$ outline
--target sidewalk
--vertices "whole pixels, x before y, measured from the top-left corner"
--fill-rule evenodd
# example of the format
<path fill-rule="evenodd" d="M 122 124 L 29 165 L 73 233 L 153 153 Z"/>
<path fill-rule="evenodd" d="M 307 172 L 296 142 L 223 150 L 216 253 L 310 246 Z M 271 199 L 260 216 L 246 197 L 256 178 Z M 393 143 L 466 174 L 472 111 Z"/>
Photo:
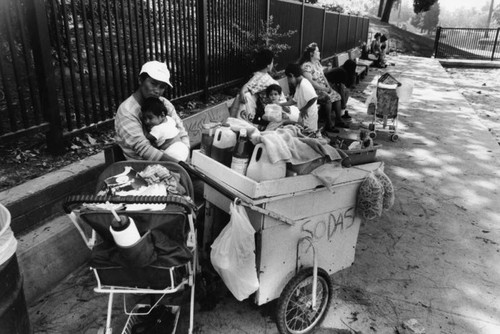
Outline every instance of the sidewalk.
<path fill-rule="evenodd" d="M 500 220 L 500 193 L 500 148 L 436 59 L 399 56 L 389 60 L 395 62 L 397 66 L 386 68 L 390 73 L 401 74 L 415 81 L 412 103 L 399 105 L 399 142 L 390 142 L 387 135 L 381 134 L 375 140 L 384 146 L 378 150 L 378 159 L 385 162 L 385 171 L 393 182 L 396 192 L 395 206 L 377 222 L 363 225 L 360 230 L 355 261 L 353 266 L 332 276 L 337 287 L 331 307 L 318 333 L 346 333 L 350 330 L 364 333 L 393 333 L 396 326 L 409 319 L 415 319 L 426 329 L 426 333 L 473 334 L 500 334 L 500 287 L 498 283 L 500 272 L 500 228 L 496 225 Z M 35 333 L 95 333 L 104 323 L 106 308 L 106 298 L 93 292 L 94 279 L 86 268 L 81 268 L 30 307 L 30 317 Z M 223 291 L 221 299 L 213 311 L 198 311 L 195 315 L 196 333 L 278 333 L 272 318 L 273 302 L 258 308 L 249 301 L 239 302 Z M 347 106 L 354 117 L 367 119 L 364 102 L 352 97 Z M 364 82 L 369 84 L 363 94 L 368 96 L 373 88 L 374 77 L 379 71 L 371 69 Z M 115 332 L 119 333 L 126 318 L 115 317 Z M 114 305 L 116 315 L 122 312 L 121 300 L 117 300 Z"/>

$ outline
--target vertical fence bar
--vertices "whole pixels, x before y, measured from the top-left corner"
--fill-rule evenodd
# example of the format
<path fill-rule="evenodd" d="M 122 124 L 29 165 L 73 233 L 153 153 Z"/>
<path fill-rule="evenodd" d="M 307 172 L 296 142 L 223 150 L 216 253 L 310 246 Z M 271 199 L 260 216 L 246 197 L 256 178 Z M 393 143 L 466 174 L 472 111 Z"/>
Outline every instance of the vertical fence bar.
<path fill-rule="evenodd" d="M 126 2 L 121 0 L 121 13 L 123 32 L 123 47 L 125 64 L 124 71 L 125 71 L 123 80 L 126 80 L 126 86 L 128 91 L 124 94 L 127 96 L 132 93 L 133 89 L 133 82 L 130 76 L 130 71 L 133 66 L 130 65 L 130 55 L 133 54 L 133 46 L 128 44 L 129 42 L 132 43 L 132 33 L 131 31 L 127 33 L 127 26 L 126 21 L 131 22 L 130 16 L 127 20 L 126 13 L 126 9 L 125 11 Z"/>
<path fill-rule="evenodd" d="M 83 65 L 82 52 L 80 39 L 78 19 L 75 0 L 71 0 L 71 7 L 73 19 L 73 23 L 75 40 L 78 65 L 79 78 L 80 86 L 81 86 L 82 104 L 75 107 L 75 113 L 80 113 L 80 107 L 82 113 L 83 111 L 85 125 L 89 125 L 90 123 L 89 111 L 87 107 L 87 94 L 84 81 L 85 77 Z M 84 125 L 82 124 L 78 124 L 78 129 Z"/>
<path fill-rule="evenodd" d="M 81 1 L 81 6 L 83 26 L 83 33 L 85 49 L 87 64 L 87 68 L 89 80 L 89 88 L 90 92 L 91 104 L 92 119 L 93 123 L 97 123 L 98 119 L 96 100 L 96 93 L 94 83 L 94 68 L 92 65 L 90 52 L 92 49 L 91 45 L 89 41 L 89 34 L 88 23 L 85 5 L 85 1 Z M 93 3 L 89 2 L 89 8 L 92 13 L 92 4 Z"/>
<path fill-rule="evenodd" d="M 16 3 L 16 7 L 18 19 L 19 26 L 18 27 L 20 33 L 21 41 L 22 53 L 24 57 L 24 60 L 27 71 L 27 79 L 29 92 L 32 103 L 34 120 L 37 125 L 41 123 L 40 115 L 41 107 L 39 101 L 35 95 L 35 86 L 36 86 L 33 82 L 33 76 L 29 68 L 32 66 L 32 61 L 29 56 L 30 54 L 27 48 L 28 44 L 28 36 L 26 36 L 26 31 L 24 27 L 26 26 L 26 19 L 24 14 L 21 9 L 21 5 Z"/>
<path fill-rule="evenodd" d="M 323 18 L 322 27 L 321 44 L 321 55 L 325 54 L 324 53 L 325 30 L 326 22 L 326 18 L 327 12 L 325 7 L 323 10 Z"/>
<path fill-rule="evenodd" d="M 12 15 L 6 15 L 6 30 L 8 38 L 8 49 L 11 54 L 12 68 L 16 82 L 15 87 L 17 89 L 17 93 L 19 105 L 19 110 L 21 115 L 21 119 L 24 127 L 25 128 L 29 127 L 28 116 L 27 110 L 21 84 L 19 82 L 21 77 L 20 72 L 19 58 L 16 53 L 17 48 L 15 39 L 12 30 Z M 13 3 L 14 7 L 19 4 Z M 16 128 L 17 130 L 17 123 Z"/>
<path fill-rule="evenodd" d="M 207 21 L 208 11 L 207 4 L 207 0 L 197 0 L 198 10 L 198 16 L 197 14 L 198 22 L 199 53 L 200 69 L 200 86 L 203 90 L 202 99 L 206 102 L 208 99 L 208 85 L 209 79 L 207 70 L 208 68 L 207 41 L 207 25 L 208 27 Z"/>
<path fill-rule="evenodd" d="M 73 112 L 75 116 L 76 122 L 76 128 L 80 127 L 81 123 L 81 116 L 79 112 L 77 112 L 77 107 L 81 104 L 78 95 L 75 83 L 76 83 L 75 70 L 73 65 L 72 52 L 71 53 L 72 48 L 70 32 L 69 25 L 69 19 L 66 10 L 66 6 L 64 0 L 61 4 L 62 12 L 63 16 L 66 44 L 67 59 L 70 71 L 70 78 L 72 90 L 72 98 L 74 99 Z M 71 117 L 67 121 L 68 130 L 73 130 L 74 126 Z M 63 61 L 63 59 L 60 60 Z"/>
<path fill-rule="evenodd" d="M 126 51 L 121 47 L 120 41 L 126 39 L 122 37 L 120 31 L 119 13 L 118 8 L 120 4 L 122 11 L 123 9 L 122 2 L 117 0 L 114 4 L 115 11 L 114 12 L 115 23 L 116 37 L 116 44 L 118 60 L 118 79 L 120 84 L 121 90 L 121 95 L 117 104 L 124 100 L 127 95 L 128 97 L 124 73 L 123 58 L 122 53 Z"/>
<path fill-rule="evenodd" d="M 59 154 L 64 151 L 63 138 L 63 131 L 60 118 L 54 72 L 52 65 L 52 56 L 51 52 L 48 25 L 46 14 L 45 3 L 37 0 L 27 0 L 26 3 L 29 19 L 27 20 L 32 40 L 33 53 L 35 64 L 35 69 L 39 85 L 39 89 L 42 108 L 46 118 L 50 123 L 50 129 L 46 136 L 48 151 L 54 154 Z"/>
<path fill-rule="evenodd" d="M 113 113 L 112 110 L 113 102 L 113 97 L 115 89 L 114 80 L 114 74 L 113 77 L 113 81 L 110 77 L 107 56 L 107 48 L 105 30 L 105 21 L 103 13 L 104 8 L 102 0 L 98 0 L 99 12 L 100 29 L 102 49 L 102 57 L 104 68 L 105 83 L 107 95 L 107 101 L 108 117 L 112 117 Z M 107 3 L 106 6 L 107 9 Z"/>
<path fill-rule="evenodd" d="M 439 55 L 438 48 L 439 50 L 439 41 L 441 33 L 442 26 L 438 26 L 437 28 L 434 45 L 434 57 L 436 58 L 440 58 Z"/>
<path fill-rule="evenodd" d="M 496 48 L 498 41 L 499 34 L 500 30 L 500 28 L 497 28 L 496 30 L 496 34 L 493 46 L 492 51 L 491 61 L 494 61 L 495 57 Z"/>
<path fill-rule="evenodd" d="M 338 18 L 337 24 L 336 35 L 335 49 L 334 54 L 338 53 L 338 47 L 340 35 L 340 28 L 341 18 L 341 14 L 337 14 Z"/>
<path fill-rule="evenodd" d="M 91 17 L 92 33 L 94 52 L 95 61 L 97 86 L 99 97 L 99 116 L 100 120 L 106 119 L 104 107 L 105 98 L 104 97 L 104 90 L 101 84 L 102 82 L 101 69 L 99 59 L 99 53 L 97 37 L 97 31 L 95 23 L 95 12 L 93 6 L 95 2 L 88 2 L 91 9 Z M 99 10 L 99 2 L 97 2 L 97 6 L 96 10 Z"/>
<path fill-rule="evenodd" d="M 110 107 L 113 109 L 118 105 L 117 100 L 120 94 L 120 82 L 117 83 L 116 64 L 116 60 L 114 55 L 113 36 L 112 27 L 111 10 L 109 0 L 106 0 L 106 6 L 108 29 L 108 33 L 110 60 L 111 67 L 113 80 L 113 94 L 112 98 L 113 98 L 112 102 L 113 107 Z"/>
<path fill-rule="evenodd" d="M 304 26 L 305 8 L 305 0 L 302 0 L 301 13 L 300 30 L 299 49 L 299 58 L 301 53 L 303 49 L 303 34 Z"/>

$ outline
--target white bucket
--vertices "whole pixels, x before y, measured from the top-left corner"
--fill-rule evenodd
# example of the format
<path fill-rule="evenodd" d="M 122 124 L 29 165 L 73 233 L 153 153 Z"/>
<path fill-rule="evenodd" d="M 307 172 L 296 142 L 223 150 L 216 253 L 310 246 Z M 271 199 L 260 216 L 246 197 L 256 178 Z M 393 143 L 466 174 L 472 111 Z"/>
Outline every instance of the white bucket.
<path fill-rule="evenodd" d="M 10 227 L 11 219 L 11 215 L 7 208 L 0 203 L 0 265 L 4 263 L 10 259 L 15 253 L 17 248 L 17 242 L 12 231 Z"/>

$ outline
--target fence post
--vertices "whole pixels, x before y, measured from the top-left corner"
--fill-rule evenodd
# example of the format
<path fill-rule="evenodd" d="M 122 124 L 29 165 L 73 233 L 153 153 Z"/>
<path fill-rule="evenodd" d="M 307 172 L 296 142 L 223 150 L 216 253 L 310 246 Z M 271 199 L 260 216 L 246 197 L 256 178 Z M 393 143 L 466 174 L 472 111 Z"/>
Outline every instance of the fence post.
<path fill-rule="evenodd" d="M 338 53 L 338 46 L 340 30 L 340 25 L 341 15 L 340 13 L 336 14 L 338 15 L 337 25 L 336 34 L 335 51 L 334 54 Z"/>
<path fill-rule="evenodd" d="M 491 61 L 494 61 L 495 57 L 496 48 L 498 41 L 499 34 L 500 30 L 500 28 L 497 28 L 495 39 L 495 41 L 493 45 L 492 55 L 491 57 Z"/>
<path fill-rule="evenodd" d="M 301 54 L 303 49 L 303 31 L 304 25 L 305 7 L 305 0 L 302 0 L 301 13 L 300 31 L 299 50 L 299 58 Z"/>
<path fill-rule="evenodd" d="M 209 82 L 208 67 L 207 40 L 208 29 L 207 28 L 208 13 L 207 0 L 201 0 L 197 2 L 198 6 L 198 20 L 199 42 L 200 75 L 201 83 L 200 83 L 203 90 L 202 98 L 205 102 L 208 101 L 209 92 L 208 89 Z"/>
<path fill-rule="evenodd" d="M 434 58 L 438 58 L 438 53 L 439 41 L 441 32 L 441 28 L 442 27 L 438 26 L 436 32 L 434 47 Z"/>
<path fill-rule="evenodd" d="M 326 18 L 327 12 L 325 7 L 323 10 L 323 21 L 322 28 L 321 45 L 321 53 L 323 56 L 324 52 L 324 48 L 325 32 L 326 22 Z"/>
<path fill-rule="evenodd" d="M 58 97 L 55 80 L 54 69 L 52 63 L 51 44 L 45 6 L 45 2 L 36 0 L 28 0 L 26 4 L 28 19 L 28 27 L 33 50 L 33 54 L 42 110 L 45 118 L 50 124 L 50 128 L 46 136 L 48 151 L 53 154 L 60 154 L 64 152 L 63 131 L 61 120 L 59 112 Z"/>

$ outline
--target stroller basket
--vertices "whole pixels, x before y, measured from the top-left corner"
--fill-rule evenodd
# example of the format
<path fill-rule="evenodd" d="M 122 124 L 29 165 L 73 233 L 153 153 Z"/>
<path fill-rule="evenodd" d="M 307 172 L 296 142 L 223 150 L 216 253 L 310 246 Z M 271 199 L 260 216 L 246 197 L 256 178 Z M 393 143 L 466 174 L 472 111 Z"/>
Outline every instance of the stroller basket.
<path fill-rule="evenodd" d="M 166 295 L 180 291 L 185 286 L 191 286 L 191 299 L 194 299 L 194 285 L 197 256 L 196 251 L 196 233 L 194 223 L 196 207 L 193 201 L 193 187 L 188 174 L 180 165 L 171 163 L 155 163 L 143 161 L 127 161 L 112 164 L 100 175 L 96 189 L 96 194 L 104 188 L 106 179 L 122 172 L 125 166 L 130 166 L 138 172 L 153 164 L 164 165 L 169 171 L 180 174 L 180 186 L 186 191 L 185 195 L 170 194 L 166 196 L 77 195 L 68 197 L 63 205 L 65 211 L 77 228 L 91 250 L 90 266 L 96 277 L 97 282 L 96 293 L 109 293 L 108 312 L 105 333 L 111 333 L 111 319 L 113 294 L 162 294 L 157 303 Z M 166 206 L 161 210 L 128 210 L 114 209 L 121 215 L 126 215 L 135 225 L 141 239 L 129 246 L 118 246 L 110 230 L 115 215 L 103 204 L 141 204 L 162 204 Z M 193 305 L 191 305 L 190 318 L 190 330 L 192 330 L 193 318 Z"/>

